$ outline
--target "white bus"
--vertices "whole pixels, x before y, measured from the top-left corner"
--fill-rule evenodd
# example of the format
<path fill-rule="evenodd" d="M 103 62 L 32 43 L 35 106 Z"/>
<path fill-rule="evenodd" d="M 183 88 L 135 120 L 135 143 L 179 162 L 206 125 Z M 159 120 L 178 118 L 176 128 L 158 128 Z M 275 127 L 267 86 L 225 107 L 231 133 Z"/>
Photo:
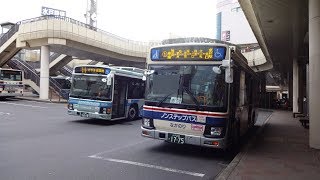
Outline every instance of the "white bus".
<path fill-rule="evenodd" d="M 238 147 L 240 136 L 244 134 L 254 123 L 257 104 L 259 102 L 258 89 L 260 83 L 258 77 L 247 64 L 247 60 L 242 55 L 235 47 L 224 43 L 182 43 L 178 44 L 169 44 L 151 48 L 147 58 L 146 85 L 145 105 L 143 107 L 142 124 L 141 128 L 142 132 L 142 136 L 180 144 L 189 144 L 208 147 L 226 149 L 229 147 Z"/>
<path fill-rule="evenodd" d="M 23 71 L 14 69 L 6 69 L 0 68 L 0 97 L 4 98 L 7 97 L 23 96 L 24 89 L 23 78 Z"/>
<path fill-rule="evenodd" d="M 144 102 L 145 83 L 142 79 L 144 70 L 131 67 L 102 66 L 90 65 L 83 66 L 78 66 L 74 68 L 72 78 L 71 86 L 68 103 L 68 114 L 90 118 L 94 118 L 108 120 L 128 119 L 133 120 L 138 118 Z"/>

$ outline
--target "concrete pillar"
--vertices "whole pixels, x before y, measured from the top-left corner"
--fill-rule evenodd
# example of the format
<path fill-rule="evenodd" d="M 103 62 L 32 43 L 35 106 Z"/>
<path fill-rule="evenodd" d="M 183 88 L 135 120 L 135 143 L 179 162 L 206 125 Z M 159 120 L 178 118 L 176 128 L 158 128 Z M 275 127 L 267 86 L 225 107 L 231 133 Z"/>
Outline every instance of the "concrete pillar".
<path fill-rule="evenodd" d="M 309 134 L 310 142 L 310 147 L 320 149 L 320 109 L 319 111 L 320 103 L 320 98 L 319 94 L 320 84 L 320 50 L 319 52 L 320 44 L 320 0 L 309 0 L 309 98 L 309 113 L 310 127 Z"/>
<path fill-rule="evenodd" d="M 293 69 L 292 78 L 292 107 L 293 112 L 298 112 L 299 110 L 298 100 L 299 96 L 299 68 L 298 63 L 296 58 L 294 58 L 293 61 L 293 67 L 292 71 Z"/>
<path fill-rule="evenodd" d="M 292 108 L 293 92 L 293 77 L 292 72 L 288 72 L 289 85 L 288 90 L 288 97 L 287 97 L 288 99 L 289 107 Z"/>
<path fill-rule="evenodd" d="M 47 46 L 41 46 L 41 54 L 40 78 L 40 99 L 49 99 L 49 58 L 50 54 L 49 47 Z"/>

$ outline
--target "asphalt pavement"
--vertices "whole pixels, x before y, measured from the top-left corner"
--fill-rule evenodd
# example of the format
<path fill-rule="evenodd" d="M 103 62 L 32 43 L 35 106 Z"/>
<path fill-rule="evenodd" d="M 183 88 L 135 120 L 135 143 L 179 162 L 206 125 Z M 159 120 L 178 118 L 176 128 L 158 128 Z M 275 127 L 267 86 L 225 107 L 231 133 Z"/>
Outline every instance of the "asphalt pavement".
<path fill-rule="evenodd" d="M 141 180 L 180 179 L 188 180 L 195 179 L 214 179 L 231 161 L 234 157 L 220 151 L 185 145 L 177 145 L 141 137 L 140 120 L 128 122 L 124 121 L 111 122 L 100 120 L 88 119 L 67 115 L 66 104 L 59 104 L 9 99 L 0 101 L 0 180 L 49 180 L 53 179 L 82 180 L 97 180 L 104 179 L 108 180 L 137 179 Z"/>

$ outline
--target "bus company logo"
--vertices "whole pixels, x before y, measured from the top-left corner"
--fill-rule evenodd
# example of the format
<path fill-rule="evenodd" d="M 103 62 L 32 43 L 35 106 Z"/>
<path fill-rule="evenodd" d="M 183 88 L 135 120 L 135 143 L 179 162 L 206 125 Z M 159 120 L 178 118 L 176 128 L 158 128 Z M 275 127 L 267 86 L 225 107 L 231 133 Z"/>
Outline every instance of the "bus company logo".
<path fill-rule="evenodd" d="M 204 126 L 203 125 L 193 124 L 191 125 L 191 129 L 195 131 L 199 131 L 203 132 L 204 130 Z"/>
<path fill-rule="evenodd" d="M 196 116 L 186 115 L 182 115 L 170 113 L 163 113 L 161 117 L 161 119 L 175 120 L 189 122 L 197 122 L 197 118 Z"/>
<path fill-rule="evenodd" d="M 186 125 L 185 124 L 175 123 L 170 123 L 170 127 L 181 129 L 185 129 L 186 127 Z"/>

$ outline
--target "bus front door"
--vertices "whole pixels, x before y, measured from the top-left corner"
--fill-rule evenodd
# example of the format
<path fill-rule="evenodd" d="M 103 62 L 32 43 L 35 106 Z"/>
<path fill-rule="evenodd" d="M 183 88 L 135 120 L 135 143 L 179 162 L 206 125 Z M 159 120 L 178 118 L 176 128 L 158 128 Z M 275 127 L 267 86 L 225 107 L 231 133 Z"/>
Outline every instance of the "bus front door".
<path fill-rule="evenodd" d="M 114 92 L 112 108 L 112 119 L 120 118 L 124 118 L 125 116 L 125 110 L 126 92 L 126 88 L 127 88 L 125 79 L 118 77 L 120 76 L 115 76 L 114 87 Z"/>

